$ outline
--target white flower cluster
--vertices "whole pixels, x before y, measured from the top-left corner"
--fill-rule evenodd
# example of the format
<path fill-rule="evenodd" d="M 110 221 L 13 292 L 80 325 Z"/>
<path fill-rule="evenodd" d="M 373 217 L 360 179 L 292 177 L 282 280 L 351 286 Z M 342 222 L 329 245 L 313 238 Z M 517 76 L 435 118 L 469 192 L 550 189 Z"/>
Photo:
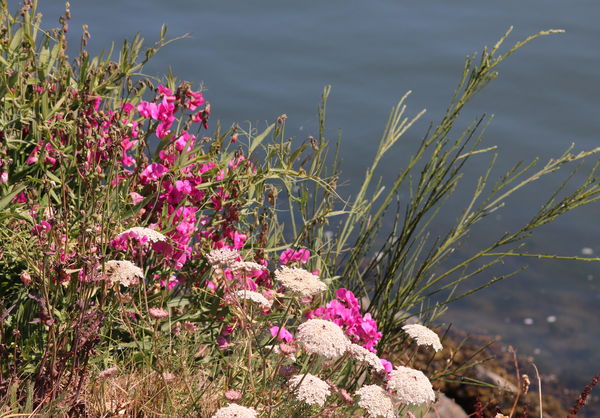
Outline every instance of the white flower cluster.
<path fill-rule="evenodd" d="M 357 360 L 366 363 L 375 369 L 375 371 L 379 372 L 384 370 L 384 368 L 379 357 L 376 354 L 361 346 L 356 344 L 350 344 L 347 350 L 348 354 Z"/>
<path fill-rule="evenodd" d="M 245 271 L 245 272 L 261 270 L 265 270 L 268 268 L 256 262 L 240 261 L 236 261 L 231 264 L 230 268 L 234 271 Z"/>
<path fill-rule="evenodd" d="M 111 283 L 119 283 L 127 287 L 130 286 L 139 284 L 139 279 L 143 279 L 144 275 L 142 269 L 129 261 L 125 260 L 110 260 L 105 263 L 107 277 Z"/>
<path fill-rule="evenodd" d="M 394 405 L 393 400 L 389 393 L 384 389 L 376 385 L 365 385 L 359 389 L 356 393 L 359 397 L 358 405 L 362 408 L 366 410 L 370 417 L 375 418 L 381 417 L 388 418 L 395 418 L 396 414 L 396 409 Z"/>
<path fill-rule="evenodd" d="M 250 300 L 258 304 L 264 309 L 271 309 L 271 302 L 268 300 L 261 294 L 257 292 L 246 290 L 240 290 L 234 293 L 238 298 Z"/>
<path fill-rule="evenodd" d="M 435 395 L 431 383 L 425 374 L 420 371 L 402 366 L 397 366 L 389 375 L 389 379 L 387 383 L 388 389 L 392 390 L 400 402 L 404 404 L 411 404 L 418 405 L 435 401 Z"/>
<path fill-rule="evenodd" d="M 290 377 L 289 384 L 293 391 L 296 399 L 310 405 L 317 405 L 322 407 L 325 403 L 327 397 L 330 393 L 329 385 L 324 381 L 309 373 L 305 375 L 297 375 Z"/>
<path fill-rule="evenodd" d="M 254 409 L 235 404 L 229 404 L 228 406 L 221 408 L 214 414 L 212 418 L 256 418 L 258 415 Z"/>
<path fill-rule="evenodd" d="M 326 358 L 334 360 L 342 356 L 346 351 L 350 345 L 350 341 L 339 326 L 333 322 L 321 319 L 310 319 L 298 326 L 297 337 L 298 341 L 308 353 L 321 355 Z"/>
<path fill-rule="evenodd" d="M 141 227 L 132 227 L 122 232 L 120 235 L 123 235 L 132 232 L 136 234 L 141 237 L 147 237 L 149 242 L 158 242 L 167 240 L 166 236 L 159 232 L 155 230 L 149 228 Z"/>
<path fill-rule="evenodd" d="M 424 326 L 419 324 L 404 325 L 402 328 L 411 338 L 415 339 L 418 345 L 428 345 L 432 346 L 435 351 L 439 351 L 443 349 L 441 342 L 438 336 L 435 332 Z"/>
<path fill-rule="evenodd" d="M 322 293 L 327 290 L 327 285 L 309 271 L 301 268 L 295 268 L 283 267 L 275 272 L 275 279 L 291 293 L 303 297 L 307 297 Z"/>
<path fill-rule="evenodd" d="M 225 248 L 219 249 L 211 250 L 207 256 L 207 259 L 210 265 L 214 267 L 226 268 L 232 265 L 237 262 L 240 255 L 239 251 Z"/>

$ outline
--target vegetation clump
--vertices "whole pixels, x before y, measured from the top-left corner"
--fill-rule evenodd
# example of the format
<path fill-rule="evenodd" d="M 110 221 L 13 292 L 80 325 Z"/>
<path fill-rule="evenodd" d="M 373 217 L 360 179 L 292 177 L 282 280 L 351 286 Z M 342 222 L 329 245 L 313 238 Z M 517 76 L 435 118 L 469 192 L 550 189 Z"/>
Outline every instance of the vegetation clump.
<path fill-rule="evenodd" d="M 233 126 L 227 130 L 210 120 L 211 108 L 202 90 L 170 76 L 158 82 L 141 74 L 144 64 L 167 42 L 164 28 L 157 44 L 143 52 L 142 39 L 125 42 L 120 50 L 93 57 L 85 49 L 90 35 L 84 27 L 79 51 L 72 59 L 68 45 L 69 4 L 58 29 L 43 31 L 36 1 L 26 0 L 14 14 L 1 2 L 0 41 L 0 410 L 3 414 L 197 416 L 303 416 L 424 414 L 437 397 L 430 381 L 461 373 L 457 368 L 426 376 L 408 353 L 411 347 L 401 330 L 409 312 L 428 323 L 440 316 L 446 304 L 478 289 L 456 294 L 457 287 L 519 252 L 523 241 L 532 231 L 570 210 L 598 199 L 600 190 L 593 170 L 581 186 L 553 195 L 528 223 L 491 241 L 489 245 L 457 263 L 448 257 L 467 236 L 471 227 L 502 207 L 507 197 L 544 176 L 599 152 L 566 153 L 538 168 L 538 162 L 516 166 L 490 186 L 491 165 L 478 181 L 472 197 L 447 235 L 432 240 L 427 233 L 429 223 L 459 183 L 465 163 L 493 152 L 494 147 L 481 148 L 483 119 L 473 122 L 465 132 L 456 134 L 453 127 L 465 104 L 496 75 L 495 67 L 518 48 L 546 31 L 520 42 L 503 54 L 498 53 L 508 33 L 477 62 L 468 57 L 462 77 L 445 116 L 428 130 L 419 148 L 388 189 L 372 182 L 381 159 L 424 112 L 405 118 L 405 96 L 393 110 L 359 194 L 346 199 L 337 192 L 338 164 L 329 157 L 324 125 L 329 88 L 325 89 L 319 112 L 319 132 L 303 141 L 285 138 L 285 114 L 260 132 Z M 443 346 L 435 332 L 413 327 L 403 329 L 420 344 L 431 345 L 417 350 L 434 360 Z M 410 190 L 410 200 L 399 204 L 396 214 L 389 210 L 400 190 Z M 380 229 L 385 217 L 393 216 L 392 232 Z"/>

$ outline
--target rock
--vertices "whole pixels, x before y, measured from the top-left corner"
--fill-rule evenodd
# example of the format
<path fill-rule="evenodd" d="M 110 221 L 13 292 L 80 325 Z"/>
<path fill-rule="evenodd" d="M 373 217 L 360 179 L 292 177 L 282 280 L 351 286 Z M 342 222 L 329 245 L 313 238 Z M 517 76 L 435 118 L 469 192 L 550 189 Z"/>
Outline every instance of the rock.
<path fill-rule="evenodd" d="M 496 373 L 488 369 L 481 365 L 477 365 L 474 369 L 475 374 L 475 378 L 483 382 L 497 386 L 502 389 L 515 393 L 517 392 L 517 387 L 512 383 L 503 377 Z"/>
<path fill-rule="evenodd" d="M 443 394 L 439 394 L 436 402 L 429 411 L 423 418 L 468 418 L 468 416 L 464 410 L 452 399 Z"/>

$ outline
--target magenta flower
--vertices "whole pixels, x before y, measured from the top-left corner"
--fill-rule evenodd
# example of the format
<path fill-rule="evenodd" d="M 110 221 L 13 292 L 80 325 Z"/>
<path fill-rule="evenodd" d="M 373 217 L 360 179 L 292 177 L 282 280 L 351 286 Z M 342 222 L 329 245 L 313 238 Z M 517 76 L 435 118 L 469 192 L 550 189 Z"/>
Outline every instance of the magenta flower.
<path fill-rule="evenodd" d="M 330 301 L 325 307 L 321 307 L 307 313 L 307 318 L 320 318 L 330 320 L 340 326 L 353 342 L 373 352 L 377 352 L 375 348 L 382 335 L 378 330 L 376 322 L 368 312 L 363 316 L 360 312 L 360 306 L 354 294 L 351 291 L 341 288 L 336 291 L 337 300 Z"/>
<path fill-rule="evenodd" d="M 274 326 L 270 328 L 270 332 L 272 336 L 289 343 L 290 342 L 294 339 L 293 335 L 284 327 Z"/>
<path fill-rule="evenodd" d="M 168 170 L 165 166 L 159 163 L 152 163 L 145 168 L 140 175 L 140 182 L 145 185 L 162 177 Z"/>
<path fill-rule="evenodd" d="M 288 248 L 280 256 L 280 262 L 282 265 L 286 265 L 292 262 L 297 261 L 303 264 L 309 260 L 310 256 L 310 251 L 306 249 L 302 249 L 296 250 Z"/>

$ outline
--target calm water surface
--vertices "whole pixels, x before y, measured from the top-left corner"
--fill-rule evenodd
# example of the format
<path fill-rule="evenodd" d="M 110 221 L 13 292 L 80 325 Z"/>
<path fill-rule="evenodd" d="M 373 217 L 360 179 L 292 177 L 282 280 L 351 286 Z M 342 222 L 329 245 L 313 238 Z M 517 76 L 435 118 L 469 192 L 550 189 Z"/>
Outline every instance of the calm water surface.
<path fill-rule="evenodd" d="M 167 23 L 173 36 L 191 33 L 191 37 L 165 48 L 145 70 L 147 74 L 161 75 L 170 67 L 179 78 L 205 84 L 215 120 L 265 123 L 285 112 L 288 116 L 288 132 L 301 138 L 316 132 L 316 107 L 324 84 L 333 86 L 328 115 L 329 135 L 333 140 L 338 128 L 343 130 L 344 179 L 349 180 L 348 194 L 360 183 L 391 107 L 408 90 L 414 91 L 408 103 L 413 114 L 425 107 L 429 112 L 388 159 L 381 174 L 391 179 L 430 123 L 437 120 L 446 107 L 461 70 L 465 56 L 495 42 L 511 24 L 515 26 L 512 42 L 543 29 L 566 28 L 566 34 L 543 38 L 521 50 L 500 67 L 501 77 L 486 89 L 467 109 L 465 122 L 482 113 L 496 115 L 487 135 L 487 144 L 498 144 L 502 154 L 500 166 L 506 168 L 517 160 L 556 156 L 574 141 L 577 151 L 600 146 L 600 24 L 600 1 L 508 0 L 501 2 L 463 1 L 339 0 L 291 2 L 269 0 L 254 2 L 237 0 L 205 1 L 180 1 L 82 0 L 74 2 L 72 28 L 89 23 L 95 52 L 139 31 L 147 40 L 156 40 L 160 24 Z M 542 372 L 556 374 L 571 387 L 582 387 L 600 368 L 600 265 L 532 260 L 526 272 L 452 306 L 444 319 L 461 329 L 484 334 L 497 334 L 516 346 L 521 354 L 533 355 Z M 531 251 L 578 255 L 585 246 L 600 255 L 599 205 L 580 209 L 541 231 L 527 243 Z M 560 179 L 553 178 L 511 200 L 512 208 L 500 212 L 460 250 L 467 252 L 497 234 L 526 221 Z M 60 1 L 43 7 L 48 21 L 55 21 L 60 11 Z M 434 228 L 442 232 L 455 218 L 442 214 Z M 468 173 L 479 174 L 484 166 L 473 166 Z M 524 261 L 509 260 L 513 268 Z"/>

